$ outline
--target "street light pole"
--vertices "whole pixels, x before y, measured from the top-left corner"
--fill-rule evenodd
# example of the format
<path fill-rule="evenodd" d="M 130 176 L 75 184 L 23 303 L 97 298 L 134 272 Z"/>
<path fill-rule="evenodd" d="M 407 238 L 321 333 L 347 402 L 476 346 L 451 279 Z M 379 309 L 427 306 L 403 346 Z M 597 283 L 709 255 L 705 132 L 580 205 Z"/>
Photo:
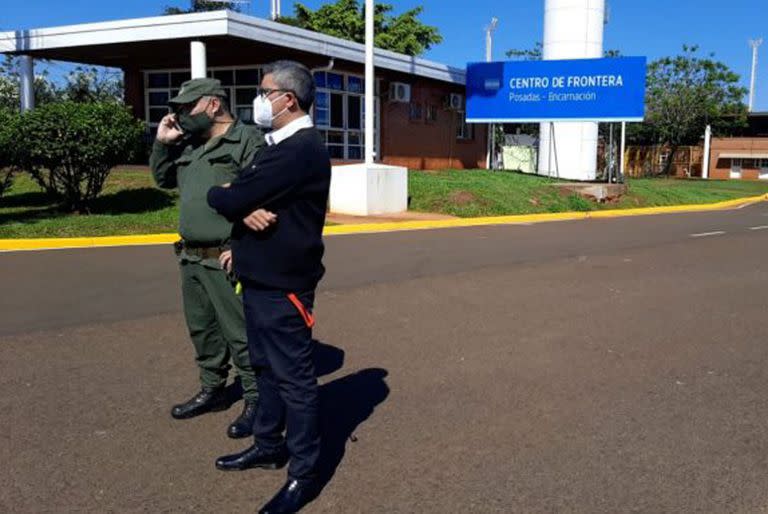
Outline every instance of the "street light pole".
<path fill-rule="evenodd" d="M 748 112 L 753 112 L 754 106 L 756 82 L 758 55 L 758 48 L 763 42 L 763 38 L 751 40 L 749 42 L 752 49 L 752 59 L 751 74 L 749 96 Z"/>
<path fill-rule="evenodd" d="M 492 17 L 490 24 L 485 28 L 486 36 L 486 47 L 485 58 L 486 62 L 492 62 L 492 33 L 495 31 L 498 24 L 498 18 Z M 486 160 L 486 167 L 489 171 L 492 166 L 492 156 L 494 148 L 494 126 L 492 123 L 488 125 L 487 133 L 488 131 L 488 140 Z"/>

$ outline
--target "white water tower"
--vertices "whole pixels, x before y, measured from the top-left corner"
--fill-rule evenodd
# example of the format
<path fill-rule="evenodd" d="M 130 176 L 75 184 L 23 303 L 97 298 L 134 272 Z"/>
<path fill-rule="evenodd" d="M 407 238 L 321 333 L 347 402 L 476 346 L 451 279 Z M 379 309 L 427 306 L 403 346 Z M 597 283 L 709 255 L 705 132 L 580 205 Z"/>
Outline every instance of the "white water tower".
<path fill-rule="evenodd" d="M 605 0 L 545 0 L 545 12 L 543 50 L 543 60 L 592 58 L 603 58 L 603 40 L 605 16 Z M 539 174 L 573 180 L 592 180 L 596 179 L 597 159 L 598 122 L 557 122 L 540 124 L 539 163 Z M 550 128 L 554 128 L 554 138 L 551 138 Z"/>

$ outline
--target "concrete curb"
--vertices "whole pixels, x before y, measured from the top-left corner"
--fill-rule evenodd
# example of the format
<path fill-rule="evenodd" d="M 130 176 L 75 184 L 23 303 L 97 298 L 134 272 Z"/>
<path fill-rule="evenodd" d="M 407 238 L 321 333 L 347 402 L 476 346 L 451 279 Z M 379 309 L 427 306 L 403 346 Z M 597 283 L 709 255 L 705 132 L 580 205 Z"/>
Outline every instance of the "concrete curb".
<path fill-rule="evenodd" d="M 715 211 L 728 209 L 768 200 L 768 194 L 742 198 L 709 204 L 699 204 L 597 211 L 536 214 L 437 220 L 411 221 L 330 226 L 325 228 L 324 236 L 437 229 L 464 227 L 525 224 L 571 220 L 598 219 L 689 212 Z M 0 239 L 0 252 L 104 247 L 170 244 L 180 237 L 175 234 L 152 234 L 143 235 L 66 238 L 15 239 Z"/>

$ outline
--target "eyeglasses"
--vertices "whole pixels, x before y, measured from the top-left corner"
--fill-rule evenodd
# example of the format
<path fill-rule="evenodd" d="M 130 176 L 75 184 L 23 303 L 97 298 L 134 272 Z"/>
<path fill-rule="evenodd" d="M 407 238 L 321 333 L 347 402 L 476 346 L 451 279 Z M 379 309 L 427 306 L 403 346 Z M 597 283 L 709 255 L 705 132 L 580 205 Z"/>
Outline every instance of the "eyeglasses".
<path fill-rule="evenodd" d="M 296 93 L 290 89 L 276 88 L 272 88 L 256 87 L 257 95 L 264 95 L 262 96 L 267 97 L 275 92 L 292 93 L 295 97 Z"/>

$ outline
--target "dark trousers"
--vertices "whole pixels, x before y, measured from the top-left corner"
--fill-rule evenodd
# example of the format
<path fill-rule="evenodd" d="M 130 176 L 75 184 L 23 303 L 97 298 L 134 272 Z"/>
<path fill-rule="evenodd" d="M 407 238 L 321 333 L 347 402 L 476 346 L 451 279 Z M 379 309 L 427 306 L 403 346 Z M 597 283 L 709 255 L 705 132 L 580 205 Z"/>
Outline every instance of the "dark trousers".
<path fill-rule="evenodd" d="M 243 297 L 246 321 L 249 354 L 257 377 L 259 400 L 254 430 L 255 443 L 266 450 L 281 450 L 285 444 L 291 457 L 288 474 L 292 479 L 308 478 L 316 476 L 320 449 L 318 384 L 313 359 L 312 334 L 310 319 L 314 301 L 314 290 L 296 294 L 292 302 L 287 292 L 261 289 L 244 285 Z M 294 304 L 297 299 L 300 305 Z"/>
<path fill-rule="evenodd" d="M 192 262 L 182 259 L 181 264 L 182 292 L 185 317 L 190 335 L 194 344 L 201 385 L 207 388 L 216 388 L 226 385 L 230 358 L 234 364 L 241 381 L 243 389 L 243 396 L 246 401 L 256 401 L 258 397 L 257 385 L 249 356 L 242 301 L 235 292 L 233 284 L 225 271 L 210 264 L 199 262 Z"/>

